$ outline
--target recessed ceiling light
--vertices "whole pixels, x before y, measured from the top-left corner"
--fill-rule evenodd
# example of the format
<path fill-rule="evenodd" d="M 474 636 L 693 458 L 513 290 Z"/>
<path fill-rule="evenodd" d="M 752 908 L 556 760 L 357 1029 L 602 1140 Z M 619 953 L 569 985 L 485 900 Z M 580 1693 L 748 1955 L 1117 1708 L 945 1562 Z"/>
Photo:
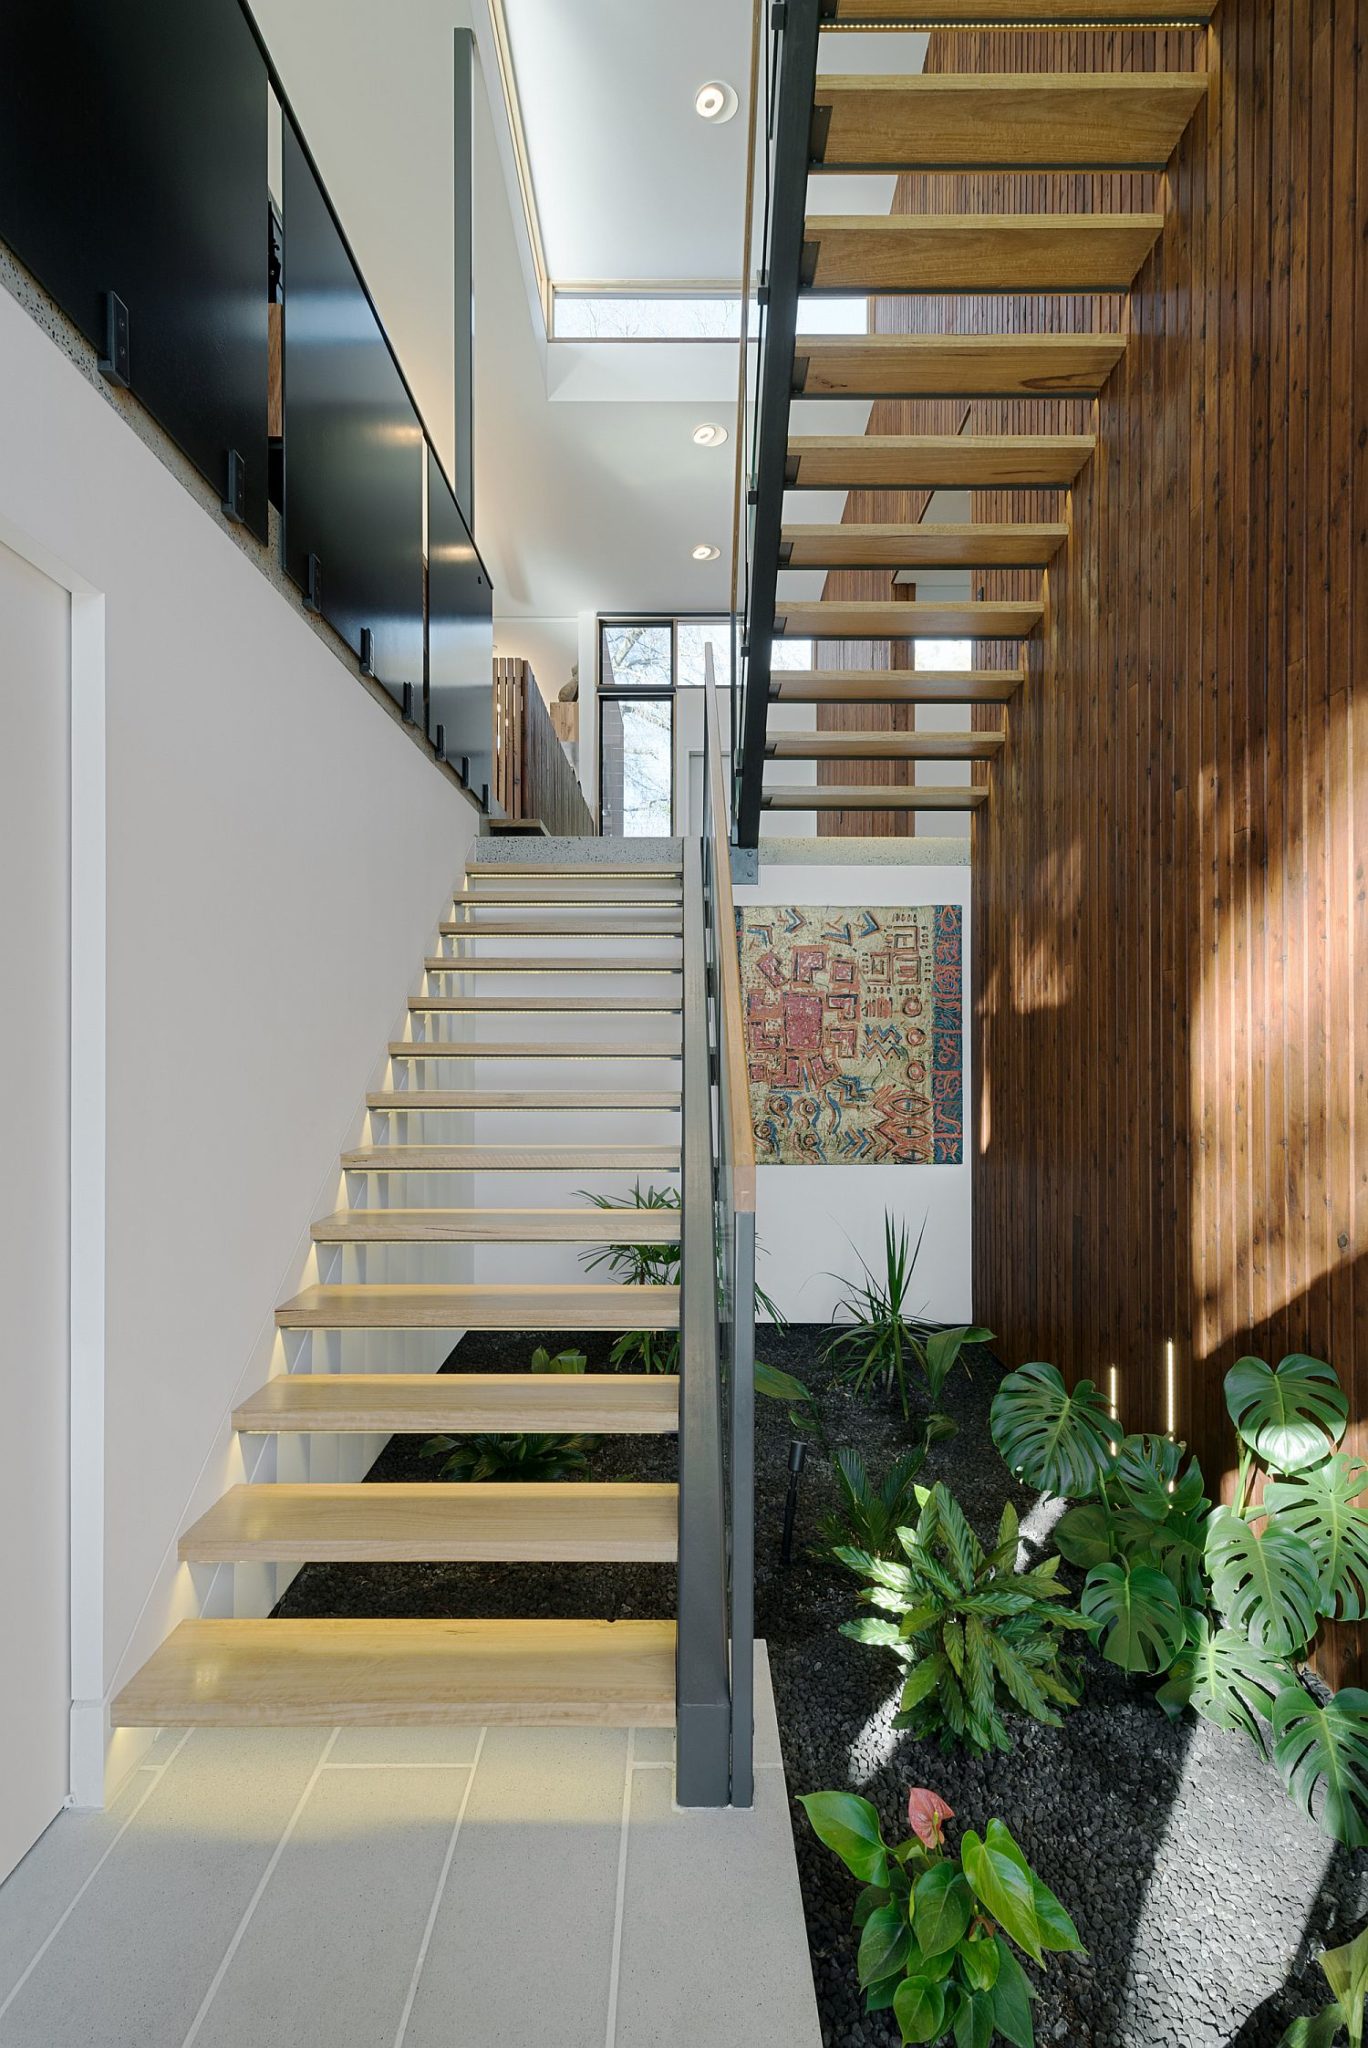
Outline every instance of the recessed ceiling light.
<path fill-rule="evenodd" d="M 705 544 L 699 544 L 692 549 L 692 559 L 698 562 L 709 562 L 718 559 L 720 554 L 720 549 L 716 546 Z"/>
<path fill-rule="evenodd" d="M 728 440 L 728 431 L 723 425 L 716 423 L 701 423 L 692 431 L 692 440 L 698 446 L 708 448 L 721 446 Z"/>
<path fill-rule="evenodd" d="M 737 92 L 733 87 L 722 81 L 710 81 L 699 87 L 695 97 L 695 109 L 698 115 L 706 121 L 717 124 L 730 120 L 736 112 L 739 104 Z"/>

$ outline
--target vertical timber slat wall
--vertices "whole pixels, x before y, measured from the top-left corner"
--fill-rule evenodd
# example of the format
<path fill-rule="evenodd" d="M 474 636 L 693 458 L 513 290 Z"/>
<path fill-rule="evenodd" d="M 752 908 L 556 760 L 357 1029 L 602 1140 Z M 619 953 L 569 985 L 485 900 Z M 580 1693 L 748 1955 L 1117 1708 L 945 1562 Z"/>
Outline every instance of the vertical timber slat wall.
<path fill-rule="evenodd" d="M 1122 1413 L 1132 1429 L 1167 1425 L 1165 1345 L 1176 1347 L 1176 1428 L 1200 1453 L 1213 1491 L 1233 1462 L 1220 1382 L 1236 1355 L 1304 1349 L 1334 1362 L 1350 1394 L 1353 1448 L 1368 1449 L 1368 251 L 1368 0 L 1223 0 L 1207 39 L 1184 32 L 933 36 L 929 70 L 1166 69 L 1207 61 L 1210 94 L 1163 177 L 1033 181 L 1036 206 L 1160 205 L 1166 227 L 1129 300 L 926 303 L 928 326 L 1126 326 L 1128 353 L 1094 406 L 976 403 L 969 431 L 1046 431 L 1091 421 L 1099 451 L 1072 494 L 1072 535 L 1047 578 L 1047 625 L 1007 719 L 1011 739 L 974 829 L 979 1101 L 974 1212 L 977 1312 L 997 1329 L 1008 1362 L 1047 1356 L 1073 1376 L 1118 1370 Z M 927 189 L 983 212 L 1027 203 L 1025 178 L 902 180 L 899 206 L 928 204 Z M 1040 494 L 978 494 L 975 517 L 1007 519 L 1045 510 Z M 1363 1676 L 1355 1630 L 1331 1643 L 1327 1675 L 1341 1683 Z M 990 597 L 1023 590 L 1019 576 L 987 578 Z"/>

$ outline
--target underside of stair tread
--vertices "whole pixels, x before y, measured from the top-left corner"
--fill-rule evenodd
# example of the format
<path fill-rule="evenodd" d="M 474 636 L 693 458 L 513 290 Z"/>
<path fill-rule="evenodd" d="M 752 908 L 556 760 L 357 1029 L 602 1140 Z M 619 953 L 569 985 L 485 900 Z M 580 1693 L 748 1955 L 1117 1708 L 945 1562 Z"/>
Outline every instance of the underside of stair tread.
<path fill-rule="evenodd" d="M 659 862 L 627 862 L 619 864 L 569 861 L 550 863 L 518 860 L 506 862 L 474 862 L 465 871 L 466 882 L 477 881 L 573 878 L 577 880 L 602 878 L 614 880 L 664 877 L 677 879 L 682 873 L 682 863 L 678 860 Z"/>
<path fill-rule="evenodd" d="M 341 1156 L 345 1171 L 425 1172 L 438 1171 L 539 1170 L 593 1171 L 605 1169 L 651 1170 L 678 1170 L 681 1155 L 677 1145 L 621 1143 L 613 1144 L 571 1144 L 544 1146 L 422 1145 L 360 1147 Z"/>
<path fill-rule="evenodd" d="M 114 1700 L 110 1715 L 115 1726 L 558 1725 L 672 1725 L 674 1717 L 675 1627 L 663 1621 L 306 1619 L 183 1621 Z"/>
<path fill-rule="evenodd" d="M 773 669 L 771 675 L 770 697 L 774 701 L 788 703 L 934 703 L 1007 702 L 1025 680 L 1023 670 L 925 671 L 921 670 L 807 671 Z"/>
<path fill-rule="evenodd" d="M 682 1050 L 679 1041 L 633 1041 L 620 1044 L 553 1041 L 404 1040 L 391 1042 L 387 1050 L 391 1060 L 512 1059 L 534 1058 L 546 1061 L 598 1061 L 623 1059 L 680 1060 Z"/>
<path fill-rule="evenodd" d="M 857 436 L 794 436 L 788 441 L 788 486 L 797 489 L 913 489 L 936 486 L 976 488 L 1062 488 L 1071 485 L 1093 453 L 1095 442 L 1091 435 L 911 435 L 874 434 Z"/>
<path fill-rule="evenodd" d="M 678 937 L 683 929 L 680 917 L 647 922 L 634 918 L 616 923 L 606 918 L 590 916 L 560 920 L 508 921 L 447 921 L 438 926 L 442 937 L 619 938 Z"/>
<path fill-rule="evenodd" d="M 1188 73 L 1082 71 L 1067 73 L 939 73 L 910 76 L 847 75 L 817 78 L 812 142 L 813 165 L 823 170 L 1158 169 L 1166 165 L 1205 89 L 1205 78 Z"/>
<path fill-rule="evenodd" d="M 778 760 L 872 760 L 885 759 L 931 760 L 970 760 L 995 758 L 1005 741 L 1002 732 L 803 732 L 770 732 L 766 746 L 767 758 Z"/>
<path fill-rule="evenodd" d="M 682 896 L 678 889 L 664 890 L 649 895 L 638 891 L 585 893 L 582 888 L 572 887 L 564 893 L 513 891 L 468 892 L 453 896 L 453 908 L 479 909 L 530 908 L 542 910 L 564 907 L 580 908 L 611 907 L 677 909 L 682 906 Z"/>
<path fill-rule="evenodd" d="M 549 975 L 669 975 L 682 973 L 682 956 L 636 959 L 629 956 L 490 956 L 449 954 L 425 958 L 425 971 L 430 974 L 483 973 Z"/>
<path fill-rule="evenodd" d="M 812 292 L 947 293 L 1086 293 L 1128 290 L 1163 229 L 1161 214 L 1068 214 L 934 215 L 917 213 L 861 216 L 809 215 L 804 230 L 803 283 Z"/>
<path fill-rule="evenodd" d="M 1043 604 L 1036 602 L 821 601 L 795 604 L 783 598 L 776 601 L 776 632 L 789 638 L 870 640 L 930 638 L 1003 639 L 1026 637 L 1043 622 Z"/>
<path fill-rule="evenodd" d="M 865 26 L 890 28 L 1045 27 L 1130 27 L 1205 26 L 1213 13 L 1216 0 L 835 0 L 830 19 L 824 22 L 824 27 Z"/>
<path fill-rule="evenodd" d="M 233 1487 L 180 1538 L 179 1555 L 185 1562 L 295 1561 L 568 1562 L 612 1561 L 673 1562 L 677 1552 L 678 1491 L 674 1484 L 568 1483 L 239 1484 Z"/>
<path fill-rule="evenodd" d="M 560 1242 L 595 1244 L 619 1241 L 638 1243 L 679 1243 L 682 1211 L 674 1208 L 605 1211 L 592 1207 L 568 1208 L 482 1208 L 448 1209 L 385 1207 L 341 1210 L 313 1224 L 312 1235 L 317 1242 L 453 1242 L 523 1243 Z"/>
<path fill-rule="evenodd" d="M 988 791 L 984 786 L 942 787 L 920 786 L 766 786 L 762 792 L 762 807 L 773 810 L 790 811 L 847 809 L 868 810 L 956 811 L 977 808 L 987 800 Z"/>
<path fill-rule="evenodd" d="M 1061 393 L 1090 395 L 1099 390 L 1126 350 L 1124 336 L 1086 334 L 1033 334 L 1025 335 L 907 335 L 800 336 L 795 345 L 794 390 L 802 397 L 952 396 L 967 398 Z"/>
<path fill-rule="evenodd" d="M 857 524 L 785 526 L 782 533 L 780 567 L 795 570 L 835 568 L 861 569 L 935 567 L 1033 568 L 1047 565 L 1069 535 L 1064 523 L 1010 524 L 986 523 L 956 524 Z"/>
<path fill-rule="evenodd" d="M 679 1090 L 633 1091 L 626 1090 L 532 1091 L 445 1090 L 417 1088 L 375 1091 L 367 1094 L 367 1108 L 389 1112 L 486 1111 L 670 1110 L 679 1108 L 682 1096 Z"/>
<path fill-rule="evenodd" d="M 596 1434 L 661 1434 L 676 1431 L 678 1419 L 678 1378 L 664 1374 L 480 1374 L 457 1372 L 405 1374 L 347 1374 L 298 1372 L 273 1377 L 234 1412 L 233 1428 L 244 1433 L 319 1432 L 400 1434 L 434 1432 L 586 1432 Z"/>
<path fill-rule="evenodd" d="M 674 1286 L 635 1286 L 586 1282 L 450 1283 L 357 1283 L 308 1286 L 276 1310 L 277 1327 L 293 1329 L 358 1329 L 610 1330 L 678 1328 L 680 1291 Z"/>
<path fill-rule="evenodd" d="M 408 1005 L 410 1011 L 442 1011 L 480 1013 L 513 1012 L 585 1012 L 589 1013 L 624 1012 L 664 1013 L 680 1011 L 681 999 L 663 991 L 659 995 L 647 996 L 626 995 L 606 996 L 449 996 L 427 995 L 411 998 Z"/>

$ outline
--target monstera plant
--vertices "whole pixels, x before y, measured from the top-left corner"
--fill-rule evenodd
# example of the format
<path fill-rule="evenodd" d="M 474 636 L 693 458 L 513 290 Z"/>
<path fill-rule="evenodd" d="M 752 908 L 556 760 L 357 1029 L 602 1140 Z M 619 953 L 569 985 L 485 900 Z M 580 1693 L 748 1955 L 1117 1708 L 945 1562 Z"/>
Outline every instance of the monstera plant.
<path fill-rule="evenodd" d="M 1356 1846 L 1368 1843 L 1368 1693 L 1344 1688 L 1325 1705 L 1296 1671 L 1325 1619 L 1356 1621 L 1368 1614 L 1368 1465 L 1340 1449 L 1349 1406 L 1330 1365 L 1297 1353 L 1274 1367 L 1255 1357 L 1242 1357 L 1225 1377 L 1225 1396 L 1240 1448 L 1234 1503 L 1213 1507 L 1204 1494 L 1200 1469 L 1171 1438 L 1122 1434 L 1090 1380 L 1069 1391 L 1054 1367 L 1032 1363 L 1004 1379 L 992 1407 L 993 1436 L 1007 1463 L 1026 1483 L 1072 1500 L 1055 1533 L 1062 1556 L 1087 1573 L 1079 1606 L 1099 1635 L 1101 1654 L 1128 1671 L 1164 1679 L 1157 1697 L 1171 1715 L 1190 1707 L 1217 1725 L 1239 1730 L 1272 1753 L 1289 1791 L 1334 1839 Z"/>

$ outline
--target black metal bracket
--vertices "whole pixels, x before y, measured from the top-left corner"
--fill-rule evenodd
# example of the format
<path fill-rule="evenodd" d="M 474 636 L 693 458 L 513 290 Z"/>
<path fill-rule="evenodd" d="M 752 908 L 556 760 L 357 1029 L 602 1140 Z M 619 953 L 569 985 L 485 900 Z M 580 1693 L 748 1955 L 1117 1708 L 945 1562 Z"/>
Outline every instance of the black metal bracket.
<path fill-rule="evenodd" d="M 233 523 L 242 523 L 245 518 L 245 463 L 237 449 L 230 449 L 227 454 L 226 471 L 226 488 L 222 503 L 222 509 L 226 518 Z"/>
<path fill-rule="evenodd" d="M 402 715 L 404 724 L 414 724 L 414 684 L 410 681 L 405 681 L 402 686 Z"/>
<path fill-rule="evenodd" d="M 374 658 L 374 634 L 371 628 L 363 627 L 360 632 L 359 666 L 361 675 L 374 680 L 375 675 Z M 406 706 L 411 710 L 412 692 L 412 684 L 407 682 L 404 686 Z"/>
<path fill-rule="evenodd" d="M 131 357 L 130 318 L 128 308 L 114 291 L 104 293 L 104 346 L 97 365 L 106 380 L 122 389 L 131 389 Z"/>
<path fill-rule="evenodd" d="M 306 608 L 312 612 L 322 614 L 321 581 L 322 574 L 320 558 L 315 554 L 310 553 L 307 558 L 306 571 L 306 581 L 303 600 Z"/>

